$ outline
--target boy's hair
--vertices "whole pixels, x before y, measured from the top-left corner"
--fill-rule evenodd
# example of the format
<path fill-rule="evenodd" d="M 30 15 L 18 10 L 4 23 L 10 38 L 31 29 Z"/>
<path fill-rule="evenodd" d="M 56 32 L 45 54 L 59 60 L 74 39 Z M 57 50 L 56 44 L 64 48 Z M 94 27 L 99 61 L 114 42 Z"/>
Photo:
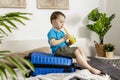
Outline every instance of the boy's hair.
<path fill-rule="evenodd" d="M 58 16 L 60 15 L 64 16 L 64 19 L 66 17 L 63 13 L 59 11 L 56 11 L 52 13 L 50 19 L 50 20 L 52 24 L 52 20 L 57 19 Z"/>

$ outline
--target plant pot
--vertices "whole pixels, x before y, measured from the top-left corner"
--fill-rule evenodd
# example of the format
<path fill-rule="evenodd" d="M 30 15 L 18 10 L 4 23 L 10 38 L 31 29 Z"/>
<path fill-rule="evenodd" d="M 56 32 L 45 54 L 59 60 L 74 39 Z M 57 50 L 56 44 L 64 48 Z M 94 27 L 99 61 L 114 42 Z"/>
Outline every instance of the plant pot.
<path fill-rule="evenodd" d="M 96 49 L 97 55 L 97 56 L 101 57 L 105 57 L 104 45 L 103 44 L 99 44 L 95 41 L 94 41 Z"/>
<path fill-rule="evenodd" d="M 106 52 L 106 57 L 108 58 L 112 58 L 114 53 L 115 52 Z"/>

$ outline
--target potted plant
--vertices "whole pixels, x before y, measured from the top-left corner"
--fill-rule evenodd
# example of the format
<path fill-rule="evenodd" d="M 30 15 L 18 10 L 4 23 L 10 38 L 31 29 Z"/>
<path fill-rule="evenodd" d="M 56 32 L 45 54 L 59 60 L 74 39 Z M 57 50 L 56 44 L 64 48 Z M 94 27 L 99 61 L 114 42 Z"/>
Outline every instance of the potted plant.
<path fill-rule="evenodd" d="M 4 54 L 7 53 L 5 52 L 10 53 L 10 51 L 0 51 L 0 80 L 8 80 L 8 75 L 6 74 L 9 74 L 11 76 L 12 80 L 16 80 L 17 76 L 16 72 L 14 70 L 13 66 L 14 66 L 19 69 L 19 70 L 22 74 L 24 78 L 26 73 L 27 74 L 29 71 L 28 71 L 26 66 L 27 66 L 32 70 L 34 69 L 33 65 L 28 61 L 21 57 L 16 55 L 17 56 L 13 56 L 12 54 L 12 56 L 9 54 Z M 2 44 L 2 41 L 5 36 L 8 36 L 9 31 L 11 34 L 12 32 L 12 30 L 18 30 L 18 28 L 16 24 L 16 22 L 25 25 L 25 23 L 21 20 L 31 20 L 26 16 L 24 15 L 31 15 L 31 13 L 14 12 L 9 12 L 11 13 L 6 13 L 5 15 L 1 15 L 0 18 L 0 44 Z M 23 64 L 24 62 L 24 66 Z"/>
<path fill-rule="evenodd" d="M 99 43 L 95 41 L 94 41 L 97 53 L 98 56 L 105 57 L 104 46 L 104 37 L 107 32 L 108 32 L 111 27 L 112 27 L 111 22 L 114 18 L 115 16 L 115 14 L 110 15 L 112 16 L 107 17 L 106 13 L 103 13 L 99 12 L 98 8 L 96 8 L 92 10 L 88 15 L 88 20 L 92 22 L 92 23 L 87 24 L 86 27 L 90 30 L 94 32 L 98 35 L 100 42 L 101 43 Z"/>
<path fill-rule="evenodd" d="M 109 43 L 110 44 L 105 44 L 104 47 L 104 49 L 106 53 L 106 57 L 108 58 L 112 58 L 114 53 L 115 52 L 113 52 L 115 48 L 114 45 L 113 45 Z"/>

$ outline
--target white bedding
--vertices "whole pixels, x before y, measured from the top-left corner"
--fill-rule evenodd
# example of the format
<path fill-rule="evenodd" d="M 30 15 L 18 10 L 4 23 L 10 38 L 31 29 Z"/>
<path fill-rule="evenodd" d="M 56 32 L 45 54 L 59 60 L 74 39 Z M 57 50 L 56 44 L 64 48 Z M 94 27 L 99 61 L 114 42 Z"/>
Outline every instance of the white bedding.
<path fill-rule="evenodd" d="M 95 75 L 90 72 L 86 69 L 82 69 L 84 70 L 77 70 L 73 73 L 53 73 L 45 75 L 38 75 L 34 77 L 30 77 L 25 79 L 27 80 L 69 80 L 74 77 L 77 77 L 81 80 L 110 80 L 110 79 L 109 75 L 105 74 L 107 75 Z M 18 79 L 16 80 L 24 80 L 24 79 L 21 75 L 20 72 L 16 71 L 18 75 Z"/>
<path fill-rule="evenodd" d="M 77 70 L 73 73 L 56 73 L 58 74 L 54 73 L 45 75 L 39 75 L 35 77 L 26 78 L 26 80 L 69 80 L 71 78 L 76 76 L 77 77 L 81 79 L 79 80 L 110 80 L 110 78 L 107 74 L 105 75 L 99 76 L 101 75 L 95 75 L 91 73 L 86 69 L 82 70 Z M 7 48 L 11 50 L 13 52 L 20 52 L 20 51 L 22 52 L 27 51 L 32 49 L 41 48 L 39 47 L 47 45 L 48 47 L 48 43 L 45 44 L 44 42 L 48 42 L 43 40 L 42 41 L 38 40 L 39 41 L 15 41 L 9 42 L 8 40 L 8 43 L 4 44 L 1 50 L 4 50 L 4 48 L 7 49 Z M 85 49 L 85 54 L 86 52 L 87 56 L 90 56 L 90 52 L 91 52 L 89 47 L 88 46 L 87 41 L 83 39 L 81 39 L 78 41 L 73 45 L 71 46 L 78 46 L 78 45 L 84 49 Z M 19 71 L 16 71 L 18 75 L 18 79 L 16 80 L 24 80 L 24 79 L 21 75 Z M 13 45 L 11 48 L 11 44 Z M 39 51 L 42 49 L 38 49 Z M 7 79 L 10 80 L 10 79 L 11 78 Z M 80 44 L 81 43 L 83 44 Z"/>

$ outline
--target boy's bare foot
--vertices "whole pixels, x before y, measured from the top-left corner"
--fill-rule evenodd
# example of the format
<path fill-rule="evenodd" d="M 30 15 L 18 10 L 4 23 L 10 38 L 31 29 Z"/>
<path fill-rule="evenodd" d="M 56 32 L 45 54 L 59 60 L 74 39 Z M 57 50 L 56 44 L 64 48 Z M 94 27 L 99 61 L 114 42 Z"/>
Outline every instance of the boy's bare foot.
<path fill-rule="evenodd" d="M 97 74 L 101 74 L 101 71 L 95 68 L 90 68 L 89 71 L 90 71 L 94 74 L 99 75 Z"/>
<path fill-rule="evenodd" d="M 86 57 L 87 61 L 91 61 L 89 60 L 91 59 L 87 58 Z"/>

